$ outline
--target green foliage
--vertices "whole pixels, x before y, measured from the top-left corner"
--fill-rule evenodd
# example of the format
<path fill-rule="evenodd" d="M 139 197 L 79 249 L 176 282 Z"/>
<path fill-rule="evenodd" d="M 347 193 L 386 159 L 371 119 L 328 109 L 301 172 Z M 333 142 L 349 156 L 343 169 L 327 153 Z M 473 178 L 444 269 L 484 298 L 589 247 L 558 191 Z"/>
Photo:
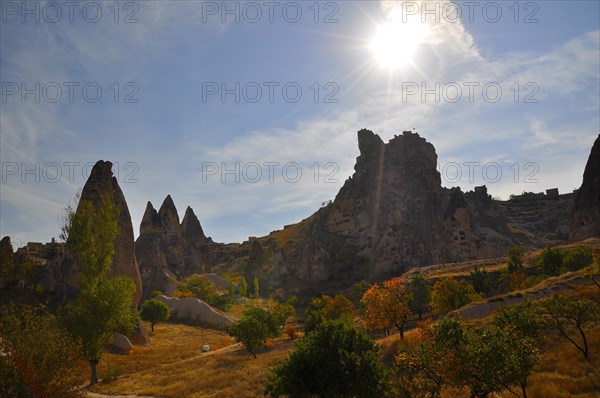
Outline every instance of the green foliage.
<path fill-rule="evenodd" d="M 241 320 L 234 325 L 229 330 L 229 334 L 244 345 L 249 352 L 256 358 L 256 349 L 262 345 L 266 347 L 268 338 L 275 338 L 282 335 L 282 328 L 287 320 L 287 315 L 290 307 L 282 303 L 281 307 L 276 307 L 274 311 L 270 312 L 260 307 L 250 307 L 244 311 L 244 315 Z"/>
<path fill-rule="evenodd" d="M 246 279 L 243 275 L 240 280 L 239 289 L 238 288 L 239 294 L 243 297 L 247 297 L 248 295 L 248 287 Z"/>
<path fill-rule="evenodd" d="M 523 263 L 524 249 L 522 246 L 515 246 L 508 249 L 507 254 L 509 258 L 508 265 L 508 269 L 509 273 L 513 273 L 517 271 L 521 271 L 523 267 Z"/>
<path fill-rule="evenodd" d="M 481 298 L 481 296 L 477 295 L 472 285 L 468 282 L 464 280 L 460 280 L 446 277 L 439 280 L 435 283 L 432 292 L 431 305 L 434 311 L 441 313 L 445 313 L 459 308 L 473 301 Z"/>
<path fill-rule="evenodd" d="M 561 250 L 557 248 L 547 248 L 542 251 L 539 259 L 537 264 L 544 274 L 550 276 L 555 276 L 560 274 L 563 257 Z"/>
<path fill-rule="evenodd" d="M 421 319 L 423 313 L 426 313 L 429 309 L 429 305 L 431 298 L 431 289 L 424 277 L 420 274 L 413 274 L 410 279 L 408 287 L 408 291 L 411 296 L 411 300 L 409 302 L 409 307 L 412 312 L 418 315 L 419 319 Z"/>
<path fill-rule="evenodd" d="M 353 320 L 354 311 L 354 307 L 351 301 L 342 295 L 337 295 L 333 297 L 326 295 L 320 297 L 314 298 L 310 301 L 305 313 L 305 321 L 304 328 L 306 333 L 316 329 L 320 324 L 328 320 L 344 319 L 351 324 Z"/>
<path fill-rule="evenodd" d="M 479 267 L 475 266 L 473 270 L 470 273 L 470 280 L 475 292 L 480 294 L 487 295 L 491 292 L 492 288 L 492 284 L 493 282 L 488 272 L 479 268 Z"/>
<path fill-rule="evenodd" d="M 600 281 L 597 279 L 600 275 L 600 252 L 595 252 L 593 255 L 593 261 L 586 269 L 584 273 L 584 275 L 591 279 L 594 284 L 599 288 L 600 288 Z"/>
<path fill-rule="evenodd" d="M 414 349 L 402 348 L 396 358 L 399 374 L 399 388 L 405 396 L 425 396 L 426 391 L 430 397 L 440 397 L 444 384 L 458 388 L 467 387 L 471 390 L 470 397 L 486 397 L 493 393 L 519 386 L 526 397 L 526 382 L 538 360 L 538 349 L 542 335 L 542 324 L 529 302 L 522 306 L 507 308 L 497 315 L 490 325 L 463 326 L 458 320 L 443 318 L 433 327 L 426 323 L 420 327 L 420 344 Z"/>
<path fill-rule="evenodd" d="M 95 367 L 105 352 L 107 346 L 112 342 L 114 332 L 128 334 L 133 330 L 135 315 L 132 305 L 136 287 L 132 279 L 128 277 L 117 277 L 99 281 L 94 284 L 87 284 L 81 287 L 78 296 L 66 306 L 62 314 L 62 320 L 71 334 L 82 340 L 82 356 L 89 361 L 92 366 L 92 383 L 96 383 Z"/>
<path fill-rule="evenodd" d="M 151 298 L 155 298 L 159 296 L 164 295 L 164 292 L 160 290 L 153 290 L 151 293 Z"/>
<path fill-rule="evenodd" d="M 112 342 L 114 332 L 128 333 L 134 327 L 135 313 L 132 307 L 136 286 L 133 280 L 127 277 L 108 278 L 107 274 L 112 264 L 112 259 L 115 251 L 114 243 L 119 231 L 117 220 L 118 210 L 111 194 L 103 196 L 101 205 L 97 208 L 89 201 L 81 200 L 75 213 L 71 207 L 67 208 L 61 237 L 66 240 L 67 249 L 74 259 L 82 275 L 78 296 L 64 308 L 61 315 L 62 321 L 71 335 L 81 340 L 83 357 L 90 362 L 91 370 L 91 383 L 97 383 L 97 365 L 105 351 L 105 347 Z"/>
<path fill-rule="evenodd" d="M 151 323 L 152 332 L 154 332 L 154 328 L 155 324 L 166 321 L 170 318 L 170 310 L 169 306 L 165 303 L 161 301 L 153 299 L 145 301 L 142 307 L 141 314 L 140 314 L 142 319 Z"/>
<path fill-rule="evenodd" d="M 119 213 L 111 194 L 103 197 L 101 206 L 96 208 L 91 201 L 84 200 L 80 201 L 75 213 L 71 207 L 66 208 L 66 224 L 62 226 L 62 236 L 66 241 L 66 249 L 73 257 L 84 278 L 105 278 L 107 273 L 111 266 L 115 250 L 114 243 L 119 231 L 119 227 L 116 219 Z"/>
<path fill-rule="evenodd" d="M 277 303 L 274 307 L 271 312 L 272 315 L 280 326 L 283 327 L 289 318 L 295 315 L 296 311 L 294 307 L 286 302 L 287 303 Z"/>
<path fill-rule="evenodd" d="M 367 290 L 371 287 L 371 283 L 365 280 L 361 280 L 363 281 L 358 282 L 353 286 L 351 290 L 346 293 L 346 297 L 350 300 L 359 311 L 361 311 L 364 309 L 361 300 Z"/>
<path fill-rule="evenodd" d="M 215 284 L 203 276 L 197 275 L 192 275 L 178 283 L 178 291 L 185 293 L 190 293 L 191 295 L 204 301 L 211 305 L 215 304 L 219 296 L 219 292 Z"/>
<path fill-rule="evenodd" d="M 259 297 L 260 289 L 259 281 L 257 276 L 255 276 L 254 279 L 253 283 L 254 291 L 254 295 L 257 299 Z"/>
<path fill-rule="evenodd" d="M 0 307 L 0 397 L 41 397 L 54 398 L 73 397 L 82 395 L 75 390 L 83 381 L 73 369 L 78 359 L 78 342 L 70 337 L 64 329 L 60 328 L 53 316 L 49 314 L 41 307 L 27 306 L 17 307 L 13 305 Z"/>
<path fill-rule="evenodd" d="M 389 396 L 389 382 L 385 369 L 377 360 L 378 352 L 376 344 L 363 331 L 358 331 L 352 326 L 341 320 L 323 322 L 318 328 L 307 334 L 297 342 L 296 349 L 281 363 L 274 367 L 265 390 L 265 395 L 272 397 L 287 396 L 294 398 L 299 397 L 308 397 L 339 398 L 346 397 L 377 398 Z"/>
<path fill-rule="evenodd" d="M 494 316 L 493 323 L 502 334 L 507 344 L 504 361 L 506 361 L 505 374 L 502 384 L 506 388 L 510 389 L 512 384 L 516 384 L 520 386 L 524 397 L 526 397 L 526 390 L 527 380 L 536 365 L 539 361 L 539 349 L 543 341 L 544 336 L 543 333 L 545 324 L 538 314 L 535 308 L 529 300 L 520 305 L 506 307 Z"/>
<path fill-rule="evenodd" d="M 587 361 L 590 355 L 588 342 L 586 332 L 587 326 L 600 320 L 600 304 L 596 301 L 580 297 L 557 295 L 541 301 L 540 305 L 542 312 L 550 318 L 552 324 L 560 334 L 578 349 L 583 355 Z"/>
<path fill-rule="evenodd" d="M 581 269 L 593 263 L 592 249 L 585 247 L 578 247 L 571 249 L 567 250 L 563 257 L 562 262 L 562 267 L 564 271 L 576 271 Z"/>

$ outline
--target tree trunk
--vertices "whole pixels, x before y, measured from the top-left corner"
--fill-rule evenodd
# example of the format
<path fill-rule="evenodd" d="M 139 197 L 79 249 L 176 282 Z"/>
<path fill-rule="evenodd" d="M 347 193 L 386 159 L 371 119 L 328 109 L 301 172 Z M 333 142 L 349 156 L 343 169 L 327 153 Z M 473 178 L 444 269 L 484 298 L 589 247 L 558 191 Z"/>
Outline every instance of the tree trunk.
<path fill-rule="evenodd" d="M 97 359 L 93 359 L 89 361 L 91 369 L 90 384 L 91 385 L 98 384 L 97 367 L 99 360 Z"/>
<path fill-rule="evenodd" d="M 522 384 L 521 382 L 521 386 L 523 397 L 523 398 L 527 398 L 526 388 L 526 384 L 524 381 Z"/>
<path fill-rule="evenodd" d="M 151 324 L 151 330 L 153 334 L 154 332 L 154 325 L 156 324 L 152 323 Z"/>

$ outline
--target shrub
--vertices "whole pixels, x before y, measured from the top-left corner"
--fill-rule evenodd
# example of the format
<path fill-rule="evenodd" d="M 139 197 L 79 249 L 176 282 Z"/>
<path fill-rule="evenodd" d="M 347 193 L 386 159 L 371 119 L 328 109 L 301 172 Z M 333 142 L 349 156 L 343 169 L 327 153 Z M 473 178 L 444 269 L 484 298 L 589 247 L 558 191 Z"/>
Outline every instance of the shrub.
<path fill-rule="evenodd" d="M 559 248 L 547 248 L 542 251 L 539 261 L 538 259 L 538 266 L 542 271 L 545 275 L 554 276 L 559 275 L 562 264 L 563 259 L 563 255 Z"/>
<path fill-rule="evenodd" d="M 307 334 L 297 342 L 297 348 L 281 363 L 275 366 L 265 389 L 265 395 L 272 397 L 286 396 L 299 397 L 347 397 L 378 398 L 388 396 L 389 384 L 386 370 L 378 361 L 378 347 L 365 332 L 356 330 L 353 326 L 341 320 L 330 321 L 326 320 L 313 331 Z"/>
<path fill-rule="evenodd" d="M 565 271 L 576 271 L 581 269 L 587 266 L 592 263 L 593 259 L 592 255 L 592 251 L 590 248 L 582 247 L 572 249 L 568 250 L 564 255 L 562 261 L 562 266 Z"/>

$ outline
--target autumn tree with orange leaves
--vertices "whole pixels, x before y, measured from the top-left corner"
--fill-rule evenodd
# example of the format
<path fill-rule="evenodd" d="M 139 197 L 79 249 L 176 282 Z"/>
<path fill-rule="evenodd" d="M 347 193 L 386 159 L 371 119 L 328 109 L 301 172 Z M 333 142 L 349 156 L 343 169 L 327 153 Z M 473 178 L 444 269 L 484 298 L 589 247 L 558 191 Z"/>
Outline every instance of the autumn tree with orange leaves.
<path fill-rule="evenodd" d="M 361 300 L 365 307 L 363 314 L 363 318 L 368 329 L 376 329 L 383 330 L 387 335 L 389 330 L 393 327 L 398 329 L 401 338 L 404 338 L 404 329 L 405 325 L 412 313 L 408 305 L 411 299 L 411 294 L 407 291 L 404 280 L 400 277 L 396 277 L 378 284 L 373 284 L 365 294 Z"/>

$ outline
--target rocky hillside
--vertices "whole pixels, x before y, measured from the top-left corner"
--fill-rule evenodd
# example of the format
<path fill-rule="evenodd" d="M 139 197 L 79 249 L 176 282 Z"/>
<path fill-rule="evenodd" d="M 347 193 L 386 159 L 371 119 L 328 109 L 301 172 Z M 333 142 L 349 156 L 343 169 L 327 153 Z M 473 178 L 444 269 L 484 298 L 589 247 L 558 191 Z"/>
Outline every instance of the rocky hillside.
<path fill-rule="evenodd" d="M 584 173 L 582 185 L 578 191 L 575 200 L 570 230 L 570 241 L 577 241 L 596 236 L 600 236 L 600 134 L 593 145 Z"/>
<path fill-rule="evenodd" d="M 417 133 L 406 132 L 385 143 L 374 132 L 364 129 L 358 132 L 360 155 L 356 160 L 354 173 L 341 188 L 334 201 L 299 223 L 287 226 L 266 236 L 252 239 L 241 244 L 218 244 L 206 238 L 198 220 L 189 207 L 181 225 L 171 198 L 167 197 L 157 214 L 149 202 L 141 227 L 136 249 L 145 287 L 164 289 L 172 277 L 202 272 L 242 271 L 250 281 L 256 274 L 264 287 L 295 289 L 333 289 L 367 278 L 376 279 L 399 274 L 413 267 L 501 257 L 509 247 L 519 244 L 533 249 L 565 242 L 568 238 L 572 199 L 514 201 L 500 202 L 492 200 L 484 185 L 464 194 L 459 188 L 442 188 L 435 148 Z"/>

